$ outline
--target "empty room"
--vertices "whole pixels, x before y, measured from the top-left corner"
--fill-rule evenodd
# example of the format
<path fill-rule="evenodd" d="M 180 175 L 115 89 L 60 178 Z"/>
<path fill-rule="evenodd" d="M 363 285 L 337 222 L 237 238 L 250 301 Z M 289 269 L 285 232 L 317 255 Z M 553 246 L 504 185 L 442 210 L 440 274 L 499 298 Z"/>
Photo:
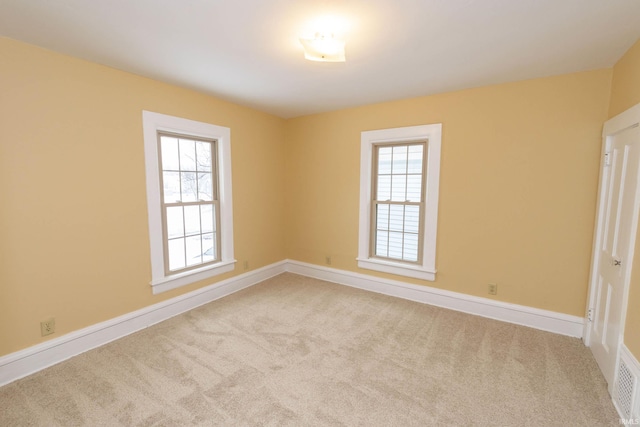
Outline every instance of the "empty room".
<path fill-rule="evenodd" d="M 454 425 L 603 426 L 640 425 L 640 0 L 458 0 L 162 1 L 6 0 L 0 3 L 0 426 L 421 426 Z"/>

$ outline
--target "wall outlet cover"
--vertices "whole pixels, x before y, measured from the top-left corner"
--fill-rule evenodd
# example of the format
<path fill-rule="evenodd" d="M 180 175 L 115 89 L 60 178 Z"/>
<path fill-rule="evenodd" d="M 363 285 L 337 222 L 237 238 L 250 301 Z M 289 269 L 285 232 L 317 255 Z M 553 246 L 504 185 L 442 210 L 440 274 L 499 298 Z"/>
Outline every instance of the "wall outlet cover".
<path fill-rule="evenodd" d="M 54 333 L 55 331 L 55 320 L 54 318 L 50 318 L 41 322 L 41 335 L 44 336 L 50 335 Z"/>

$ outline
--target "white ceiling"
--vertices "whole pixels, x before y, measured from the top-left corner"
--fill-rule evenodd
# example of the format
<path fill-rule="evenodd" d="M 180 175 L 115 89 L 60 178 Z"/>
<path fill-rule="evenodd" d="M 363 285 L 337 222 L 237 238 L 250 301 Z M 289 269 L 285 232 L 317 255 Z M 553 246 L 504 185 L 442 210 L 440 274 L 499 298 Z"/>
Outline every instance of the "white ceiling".
<path fill-rule="evenodd" d="M 191 88 L 286 118 L 366 104 L 444 92 L 485 85 L 601 68 L 611 67 L 640 36 L 640 0 L 225 0 L 1 0 L 0 5 L 0 35 L 145 76 Z M 298 37 L 310 21 L 327 14 L 339 16 L 348 21 L 346 63 L 318 63 L 304 60 Z"/>

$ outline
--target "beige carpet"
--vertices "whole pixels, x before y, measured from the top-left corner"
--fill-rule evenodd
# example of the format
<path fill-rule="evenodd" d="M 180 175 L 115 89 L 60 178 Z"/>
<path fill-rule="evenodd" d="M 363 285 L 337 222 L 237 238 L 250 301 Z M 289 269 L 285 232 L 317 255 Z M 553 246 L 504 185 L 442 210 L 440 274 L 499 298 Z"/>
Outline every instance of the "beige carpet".
<path fill-rule="evenodd" d="M 591 355 L 579 340 L 375 294 L 291 274 L 284 274 L 253 287 L 87 353 L 0 389 L 0 426 L 182 426 L 186 425 L 259 426 L 440 426 L 581 426 L 618 425 L 618 416 L 607 393 L 605 383 Z"/>

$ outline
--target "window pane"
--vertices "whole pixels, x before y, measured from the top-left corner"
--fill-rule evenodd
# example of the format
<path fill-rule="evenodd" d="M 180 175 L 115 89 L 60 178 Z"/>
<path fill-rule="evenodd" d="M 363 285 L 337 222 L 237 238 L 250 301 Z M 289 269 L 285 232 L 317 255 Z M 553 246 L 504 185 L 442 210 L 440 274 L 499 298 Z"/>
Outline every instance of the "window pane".
<path fill-rule="evenodd" d="M 378 204 L 376 214 L 376 222 L 374 250 L 375 255 L 378 256 L 413 262 L 417 261 L 418 253 L 420 206 L 408 205 L 384 204 Z"/>
<path fill-rule="evenodd" d="M 382 201 L 391 200 L 391 175 L 382 175 L 378 176 L 377 193 L 376 200 Z"/>
<path fill-rule="evenodd" d="M 203 263 L 202 262 L 202 249 L 201 238 L 200 234 L 195 236 L 191 236 L 186 238 L 186 258 L 187 266 L 191 266 Z"/>
<path fill-rule="evenodd" d="M 405 232 L 414 233 L 419 233 L 419 217 L 420 207 L 412 205 L 405 207 L 405 213 L 404 228 Z"/>
<path fill-rule="evenodd" d="M 185 235 L 201 234 L 200 221 L 200 211 L 199 206 L 185 206 L 184 209 Z"/>
<path fill-rule="evenodd" d="M 406 199 L 406 181 L 407 175 L 392 175 L 392 182 L 391 201 L 400 201 L 404 202 Z"/>
<path fill-rule="evenodd" d="M 377 209 L 376 228 L 379 230 L 389 230 L 389 205 L 378 205 Z"/>
<path fill-rule="evenodd" d="M 376 250 L 375 255 L 382 257 L 388 257 L 388 232 L 384 231 L 376 231 Z"/>
<path fill-rule="evenodd" d="M 421 174 L 422 172 L 423 155 L 424 145 L 413 145 L 409 147 L 408 160 L 408 173 L 416 173 Z"/>
<path fill-rule="evenodd" d="M 399 232 L 389 232 L 389 258 L 402 259 L 403 249 L 402 251 L 403 239 L 403 233 Z"/>
<path fill-rule="evenodd" d="M 205 251 L 204 255 L 209 259 L 213 260 L 214 259 L 218 259 L 217 235 L 217 233 L 213 233 L 212 236 L 213 236 L 209 249 Z"/>
<path fill-rule="evenodd" d="M 188 202 L 197 201 L 198 192 L 197 187 L 196 172 L 182 172 L 180 173 L 182 181 L 182 202 Z"/>
<path fill-rule="evenodd" d="M 379 147 L 378 150 L 378 174 L 391 174 L 391 162 L 392 158 L 391 155 L 392 151 L 391 147 Z"/>
<path fill-rule="evenodd" d="M 177 238 L 179 239 L 168 240 L 168 246 L 169 268 L 171 271 L 175 270 L 180 269 L 185 267 L 185 255 L 184 238 Z"/>
<path fill-rule="evenodd" d="M 403 231 L 404 227 L 404 205 L 390 205 L 389 226 L 389 230 L 399 231 Z"/>
<path fill-rule="evenodd" d="M 203 247 L 202 259 L 203 263 L 210 262 L 215 260 L 216 253 L 215 249 L 216 243 L 215 233 L 210 233 L 202 235 L 202 249 Z"/>
<path fill-rule="evenodd" d="M 185 171 L 196 171 L 196 160 L 195 141 L 191 140 L 179 139 L 180 163 L 180 170 Z"/>
<path fill-rule="evenodd" d="M 392 174 L 405 174 L 407 171 L 407 156 L 408 148 L 405 144 L 401 146 L 393 146 L 393 167 Z"/>
<path fill-rule="evenodd" d="M 421 202 L 421 196 L 422 190 L 421 186 L 422 182 L 422 175 L 407 175 L 407 192 L 406 196 L 408 201 L 415 202 Z"/>
<path fill-rule="evenodd" d="M 198 200 L 209 201 L 213 200 L 212 183 L 212 177 L 211 173 L 198 173 Z"/>
<path fill-rule="evenodd" d="M 175 171 L 179 170 L 178 143 L 177 139 L 172 137 L 164 136 L 160 136 L 161 144 L 161 154 L 162 170 L 171 170 Z"/>
<path fill-rule="evenodd" d="M 416 262 L 418 259 L 418 234 L 404 234 L 404 260 Z"/>
<path fill-rule="evenodd" d="M 212 144 L 207 142 L 197 141 L 195 146 L 196 148 L 197 162 L 196 166 L 198 171 L 212 171 L 212 156 L 211 154 Z"/>
<path fill-rule="evenodd" d="M 203 233 L 209 233 L 215 231 L 214 210 L 212 205 L 200 205 L 201 219 L 201 225 Z"/>
<path fill-rule="evenodd" d="M 181 237 L 184 236 L 183 209 L 180 205 L 175 207 L 167 207 L 166 211 L 167 233 L 169 238 Z"/>
<path fill-rule="evenodd" d="M 180 201 L 181 198 L 180 193 L 180 176 L 179 172 L 163 172 L 164 199 L 164 203 L 174 203 Z"/>

